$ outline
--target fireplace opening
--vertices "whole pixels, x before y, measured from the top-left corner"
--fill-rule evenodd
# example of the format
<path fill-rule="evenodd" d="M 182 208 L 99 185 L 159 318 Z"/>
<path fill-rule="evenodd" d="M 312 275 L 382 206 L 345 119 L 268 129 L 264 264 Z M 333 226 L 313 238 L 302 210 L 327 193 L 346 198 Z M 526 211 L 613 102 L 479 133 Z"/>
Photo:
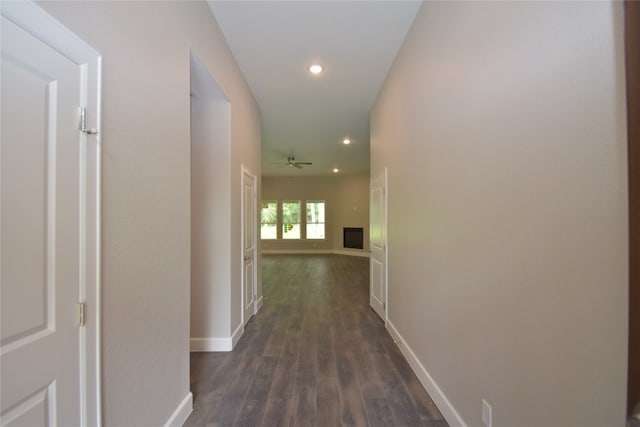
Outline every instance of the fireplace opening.
<path fill-rule="evenodd" d="M 349 227 L 343 227 L 343 247 L 346 248 L 360 249 L 364 249 L 363 242 L 363 228 Z"/>

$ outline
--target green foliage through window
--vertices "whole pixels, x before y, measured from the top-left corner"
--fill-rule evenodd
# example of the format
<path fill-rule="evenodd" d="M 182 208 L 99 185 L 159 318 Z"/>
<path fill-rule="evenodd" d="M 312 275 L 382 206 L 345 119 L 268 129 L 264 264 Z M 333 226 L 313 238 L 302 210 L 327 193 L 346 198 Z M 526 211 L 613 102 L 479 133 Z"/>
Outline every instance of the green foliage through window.
<path fill-rule="evenodd" d="M 306 201 L 306 239 L 325 239 L 325 201 Z"/>
<path fill-rule="evenodd" d="M 261 239 L 277 239 L 277 201 L 262 201 L 261 206 Z"/>
<path fill-rule="evenodd" d="M 272 200 L 263 200 L 261 204 L 261 239 L 281 239 L 296 240 L 303 239 L 303 230 L 305 239 L 325 239 L 325 201 L 306 201 L 304 206 L 300 200 L 294 201 L 282 201 L 278 207 L 278 201 Z M 278 230 L 279 225 L 281 231 Z"/>
<path fill-rule="evenodd" d="M 301 218 L 300 213 L 301 204 L 300 201 L 282 201 L 282 232 L 283 230 L 282 239 L 301 239 L 300 230 L 300 222 Z"/>

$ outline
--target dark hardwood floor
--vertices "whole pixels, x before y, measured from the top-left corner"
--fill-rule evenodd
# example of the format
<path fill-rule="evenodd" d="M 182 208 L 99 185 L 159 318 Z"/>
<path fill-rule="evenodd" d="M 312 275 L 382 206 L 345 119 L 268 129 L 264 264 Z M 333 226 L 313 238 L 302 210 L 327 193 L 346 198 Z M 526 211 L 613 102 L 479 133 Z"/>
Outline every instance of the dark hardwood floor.
<path fill-rule="evenodd" d="M 227 353 L 191 353 L 191 389 L 194 395 L 194 409 L 185 426 L 432 426 L 443 427 L 447 424 L 368 303 L 369 261 L 365 258 L 331 255 L 263 256 L 262 269 L 264 304 L 261 310 L 249 323 L 235 349 Z"/>

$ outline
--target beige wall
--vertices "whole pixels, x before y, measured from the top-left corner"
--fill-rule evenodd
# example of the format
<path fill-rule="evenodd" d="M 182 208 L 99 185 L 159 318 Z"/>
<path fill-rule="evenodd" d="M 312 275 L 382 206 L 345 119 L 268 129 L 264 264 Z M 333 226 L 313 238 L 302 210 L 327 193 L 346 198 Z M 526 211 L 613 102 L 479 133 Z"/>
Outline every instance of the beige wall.
<path fill-rule="evenodd" d="M 227 203 L 220 203 L 221 200 L 229 200 L 231 191 L 230 182 L 230 104 L 208 72 L 193 55 L 191 61 L 191 277 L 191 312 L 190 335 L 192 339 L 191 348 L 197 347 L 194 342 L 194 338 L 208 342 L 212 339 L 229 341 L 232 334 L 230 284 L 231 284 L 230 221 L 231 212 Z"/>
<path fill-rule="evenodd" d="M 372 110 L 371 121 L 372 175 L 388 165 L 389 233 L 389 327 L 404 340 L 404 349 L 447 413 L 451 423 L 481 426 L 481 398 L 493 407 L 493 426 L 624 426 L 625 416 L 627 321 L 627 204 L 624 91 L 620 3 L 588 2 L 424 2 Z"/>
<path fill-rule="evenodd" d="M 40 2 L 41 6 L 103 55 L 103 118 L 102 122 L 103 164 L 102 250 L 103 346 L 103 404 L 105 426 L 163 426 L 189 392 L 190 210 L 190 102 L 189 56 L 192 49 L 231 102 L 230 198 L 223 200 L 230 212 L 229 251 L 240 254 L 240 163 L 244 164 L 260 176 L 260 112 L 208 7 L 205 2 Z M 229 260 L 231 325 L 240 323 L 240 255 Z"/>
<path fill-rule="evenodd" d="M 368 253 L 369 249 L 369 175 L 357 175 L 353 176 L 297 177 L 262 177 L 262 200 L 302 200 L 326 200 L 326 238 L 325 242 L 287 241 L 262 240 L 262 247 L 263 251 L 285 251 L 289 252 L 304 251 L 343 251 L 343 233 L 343 227 L 362 227 L 364 234 L 364 250 L 348 249 L 344 251 L 356 254 Z"/>

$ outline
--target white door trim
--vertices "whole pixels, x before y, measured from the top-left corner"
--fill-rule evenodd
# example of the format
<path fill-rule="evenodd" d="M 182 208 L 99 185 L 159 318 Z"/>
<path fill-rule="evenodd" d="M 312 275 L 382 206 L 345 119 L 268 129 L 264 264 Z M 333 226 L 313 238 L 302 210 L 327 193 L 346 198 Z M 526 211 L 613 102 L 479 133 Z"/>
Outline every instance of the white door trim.
<path fill-rule="evenodd" d="M 252 279 L 254 300 L 253 303 L 253 315 L 257 314 L 257 303 L 256 299 L 257 291 L 257 244 L 257 188 L 257 177 L 248 169 L 242 163 L 241 168 L 241 216 L 243 223 L 246 207 L 244 201 L 244 179 L 245 175 L 249 176 L 254 182 L 253 202 L 254 210 L 251 214 L 253 218 L 252 224 L 254 240 L 253 251 L 253 258 Z M 248 319 L 245 319 L 245 276 L 244 260 L 241 263 L 241 283 L 242 287 L 241 300 L 241 315 L 243 329 Z M 240 259 L 242 260 L 245 254 L 244 249 L 244 224 L 241 224 L 241 250 Z"/>
<path fill-rule="evenodd" d="M 384 243 L 385 280 L 385 317 L 384 321 L 386 326 L 388 321 L 389 305 L 388 292 L 389 284 L 388 279 L 389 259 L 388 250 L 389 252 L 388 237 L 388 171 L 386 165 L 384 168 L 384 228 L 385 232 Z"/>
<path fill-rule="evenodd" d="M 389 306 L 388 299 L 388 206 L 388 174 L 386 165 L 380 172 L 371 176 L 369 191 L 370 197 L 370 203 L 372 203 L 372 189 L 374 185 L 380 185 L 382 189 L 382 200 L 383 216 L 382 225 L 383 241 L 381 243 L 382 258 L 380 262 L 383 266 L 382 279 L 384 288 L 382 292 L 383 315 L 381 315 L 386 326 L 388 319 Z M 370 222 L 370 247 L 371 251 L 370 260 L 370 268 L 373 269 L 373 263 L 378 260 L 375 255 L 375 239 L 373 233 L 376 226 L 373 221 L 374 209 L 370 205 L 370 213 L 371 217 Z M 373 299 L 373 270 L 371 270 L 370 279 L 370 304 L 379 315 L 381 314 L 374 303 Z"/>
<path fill-rule="evenodd" d="M 81 236 L 80 246 L 83 254 L 80 270 L 79 302 L 85 304 L 85 326 L 80 329 L 80 374 L 81 400 L 80 404 L 81 422 L 82 426 L 101 426 L 101 371 L 100 350 L 101 346 L 100 325 L 100 263 L 101 255 L 100 251 L 101 161 L 101 141 L 100 134 L 89 135 L 78 131 L 82 149 L 84 162 L 81 166 L 81 205 L 80 220 L 84 225 L 85 234 Z M 0 13 L 5 17 L 77 64 L 80 68 L 87 90 L 82 91 L 79 107 L 87 107 L 86 128 L 101 129 L 101 57 L 99 53 L 30 0 L 17 2 L 0 2 Z"/>

